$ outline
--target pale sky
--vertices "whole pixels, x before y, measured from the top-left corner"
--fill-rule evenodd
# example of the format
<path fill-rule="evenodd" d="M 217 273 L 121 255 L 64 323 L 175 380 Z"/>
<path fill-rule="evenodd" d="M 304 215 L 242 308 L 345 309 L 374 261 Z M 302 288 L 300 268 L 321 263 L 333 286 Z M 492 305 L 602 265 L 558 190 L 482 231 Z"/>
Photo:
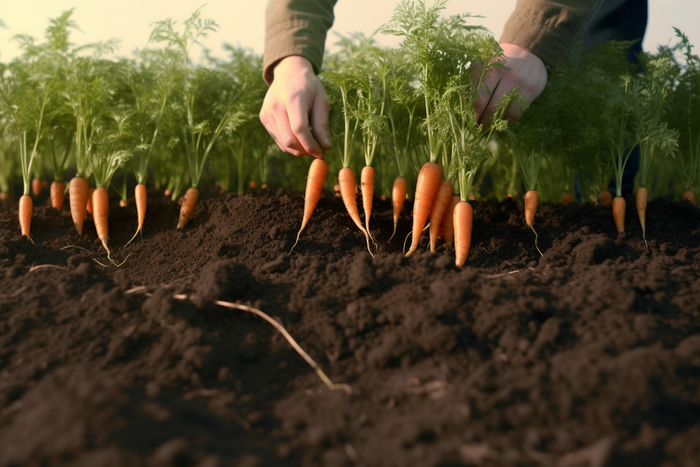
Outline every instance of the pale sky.
<path fill-rule="evenodd" d="M 0 5 L 0 18 L 8 28 L 0 28 L 0 61 L 6 62 L 19 55 L 17 44 L 9 39 L 15 34 L 26 33 L 43 40 L 43 33 L 48 24 L 48 18 L 56 17 L 66 10 L 76 6 L 73 18 L 82 30 L 73 34 L 72 41 L 79 44 L 104 40 L 115 37 L 123 41 L 118 56 L 130 56 L 133 49 L 145 46 L 150 31 L 149 23 L 169 17 L 183 21 L 205 0 L 1 0 Z M 209 37 L 204 44 L 219 56 L 224 56 L 220 46 L 224 42 L 239 44 L 262 54 L 264 43 L 264 24 L 265 0 L 209 0 L 203 10 L 202 17 L 214 19 L 221 27 L 221 31 Z M 672 26 L 677 26 L 687 34 L 693 43 L 700 43 L 700 0 L 649 0 L 650 18 L 644 45 L 645 50 L 655 49 L 658 44 L 668 44 L 673 38 Z M 335 10 L 336 21 L 332 30 L 343 34 L 358 31 L 369 35 L 389 19 L 397 2 L 393 0 L 339 0 Z M 517 0 L 450 0 L 447 13 L 467 12 L 487 18 L 471 20 L 484 25 L 499 36 Z M 396 37 L 378 37 L 382 45 L 397 45 Z M 336 40 L 334 35 L 329 34 L 329 45 Z"/>

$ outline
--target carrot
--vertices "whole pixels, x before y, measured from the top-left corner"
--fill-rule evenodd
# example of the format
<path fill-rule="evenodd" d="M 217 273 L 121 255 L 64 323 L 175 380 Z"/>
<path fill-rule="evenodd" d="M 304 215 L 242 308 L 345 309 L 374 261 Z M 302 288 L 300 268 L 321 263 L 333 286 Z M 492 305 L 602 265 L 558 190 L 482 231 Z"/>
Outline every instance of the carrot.
<path fill-rule="evenodd" d="M 132 242 L 139 232 L 142 232 L 143 224 L 145 219 L 145 215 L 147 206 L 147 191 L 145 185 L 141 184 L 137 184 L 134 191 L 135 196 L 134 200 L 136 205 L 137 213 L 137 230 L 134 235 L 125 246 Z"/>
<path fill-rule="evenodd" d="M 27 195 L 20 196 L 19 205 L 19 222 L 22 236 L 26 236 L 33 243 L 34 243 L 31 237 L 30 229 L 33 211 L 33 202 L 31 197 Z"/>
<path fill-rule="evenodd" d="M 8 192 L 0 192 L 0 212 L 4 212 L 10 209 L 11 199 L 11 194 Z"/>
<path fill-rule="evenodd" d="M 369 236 L 366 229 L 363 226 L 360 219 L 355 193 L 355 185 L 356 181 L 354 173 L 350 168 L 346 167 L 340 170 L 338 178 L 340 187 L 340 194 L 346 208 L 350 216 L 358 228 L 362 231 L 366 238 L 368 250 L 371 256 L 374 256 L 371 251 L 369 241 Z"/>
<path fill-rule="evenodd" d="M 51 184 L 50 191 L 50 195 L 52 207 L 56 208 L 57 210 L 61 211 L 63 205 L 65 200 L 65 182 L 56 180 Z"/>
<path fill-rule="evenodd" d="M 427 162 L 421 169 L 418 176 L 416 187 L 413 215 L 412 244 L 405 256 L 409 258 L 417 249 L 419 240 L 431 209 L 442 178 L 442 171 L 438 164 L 431 162 Z"/>
<path fill-rule="evenodd" d="M 525 216 L 526 224 L 528 225 L 535 235 L 535 245 L 537 249 L 541 256 L 544 256 L 538 246 L 538 235 L 534 227 L 534 220 L 537 209 L 539 199 L 536 190 L 531 190 L 525 193 L 524 199 L 525 211 Z"/>
<path fill-rule="evenodd" d="M 183 229 L 187 223 L 195 207 L 199 197 L 199 190 L 194 187 L 190 187 L 187 191 L 182 199 L 182 202 L 180 214 L 177 226 L 177 229 Z"/>
<path fill-rule="evenodd" d="M 430 230 L 429 243 L 431 252 L 435 252 L 435 249 L 437 240 L 445 213 L 452 199 L 453 191 L 453 183 L 448 180 L 441 180 L 435 197 L 434 203 L 431 209 L 430 216 Z"/>
<path fill-rule="evenodd" d="M 87 179 L 80 177 L 74 177 L 69 184 L 69 197 L 71 214 L 75 227 L 79 234 L 82 234 L 84 222 L 86 215 L 89 188 Z"/>
<path fill-rule="evenodd" d="M 99 187 L 93 190 L 92 198 L 93 216 L 97 234 L 108 254 L 109 259 L 111 254 L 107 244 L 109 239 L 108 232 L 109 197 L 107 189 Z"/>
<path fill-rule="evenodd" d="M 164 196 L 168 197 L 171 196 L 172 192 L 173 191 L 169 189 L 165 189 L 167 190 L 164 190 Z"/>
<path fill-rule="evenodd" d="M 472 236 L 473 210 L 469 202 L 464 201 L 460 201 L 455 207 L 453 215 L 454 229 L 454 236 L 456 259 L 455 266 L 462 267 L 466 261 L 469 252 Z"/>
<path fill-rule="evenodd" d="M 249 183 L 249 188 L 251 189 L 255 189 L 257 185 L 255 181 L 251 180 Z"/>
<path fill-rule="evenodd" d="M 461 201 L 460 196 L 454 194 L 451 199 L 448 207 L 443 218 L 442 224 L 443 238 L 445 241 L 447 247 L 451 248 L 454 237 L 454 209 L 457 204 Z"/>
<path fill-rule="evenodd" d="M 328 162 L 323 159 L 314 159 L 310 166 L 306 184 L 304 209 L 301 227 L 299 231 L 295 242 L 290 251 L 290 255 L 297 244 L 301 233 L 307 225 L 314 210 L 321 196 L 323 188 L 329 168 Z"/>
<path fill-rule="evenodd" d="M 561 204 L 565 206 L 572 203 L 574 200 L 573 195 L 570 193 L 566 192 L 562 194 L 561 199 Z"/>
<path fill-rule="evenodd" d="M 612 200 L 613 215 L 616 226 L 619 234 L 624 233 L 624 227 L 626 208 L 626 200 L 622 197 L 617 196 Z"/>
<path fill-rule="evenodd" d="M 363 204 L 363 208 L 365 216 L 365 225 L 367 233 L 371 236 L 369 224 L 373 202 L 375 171 L 373 167 L 369 166 L 365 166 L 361 172 L 361 184 L 360 182 Z"/>
<path fill-rule="evenodd" d="M 392 197 L 393 215 L 394 229 L 389 241 L 395 236 L 398 220 L 403 208 L 406 197 L 407 187 L 408 182 L 406 178 L 400 176 L 395 179 L 392 189 Z"/>
<path fill-rule="evenodd" d="M 86 206 L 86 210 L 89 214 L 93 215 L 93 206 L 92 202 L 93 200 L 93 196 L 95 189 L 94 187 L 90 187 L 88 190 L 88 196 Z"/>
<path fill-rule="evenodd" d="M 40 195 L 46 185 L 47 182 L 45 180 L 34 178 L 32 181 L 32 194 L 36 197 Z"/>
<path fill-rule="evenodd" d="M 126 199 L 120 199 L 119 204 L 120 207 L 127 207 L 129 204 L 128 200 Z"/>
<path fill-rule="evenodd" d="M 611 193 L 607 190 L 606 190 L 599 192 L 599 196 L 600 204 L 603 206 L 608 206 L 610 205 L 612 201 L 612 197 Z"/>
<path fill-rule="evenodd" d="M 693 205 L 696 205 L 696 199 L 693 191 L 691 190 L 685 190 L 682 195 L 682 199 L 686 199 L 690 201 Z"/>
<path fill-rule="evenodd" d="M 639 218 L 643 233 L 643 238 L 646 244 L 645 227 L 646 212 L 648 197 L 648 190 L 644 187 L 639 187 L 636 193 L 636 204 Z"/>

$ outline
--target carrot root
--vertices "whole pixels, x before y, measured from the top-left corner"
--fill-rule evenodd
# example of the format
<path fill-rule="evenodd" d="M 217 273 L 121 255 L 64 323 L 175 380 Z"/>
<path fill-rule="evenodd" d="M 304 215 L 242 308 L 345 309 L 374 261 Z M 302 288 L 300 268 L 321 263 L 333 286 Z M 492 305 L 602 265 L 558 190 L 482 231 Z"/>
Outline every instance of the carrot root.
<path fill-rule="evenodd" d="M 137 211 L 137 229 L 133 237 L 129 240 L 125 246 L 129 245 L 136 237 L 142 230 L 146 212 L 147 206 L 147 190 L 144 184 L 137 184 L 135 188 L 135 196 L 134 200 L 136 205 Z"/>
<path fill-rule="evenodd" d="M 327 175 L 329 167 L 328 163 L 323 159 L 314 159 L 310 166 L 306 185 L 304 209 L 301 227 L 297 235 L 296 240 L 289 253 L 290 255 L 298 243 L 300 235 L 308 223 L 313 212 L 317 204 L 320 199 Z"/>
<path fill-rule="evenodd" d="M 427 162 L 420 170 L 417 181 L 413 213 L 413 230 L 412 243 L 408 251 L 405 256 L 409 258 L 417 249 L 423 229 L 426 223 L 442 178 L 442 171 L 438 164 L 431 162 Z"/>
<path fill-rule="evenodd" d="M 454 208 L 461 200 L 460 195 L 453 195 L 451 199 L 447 210 L 443 218 L 442 226 L 443 238 L 448 249 L 452 247 L 454 236 Z"/>
<path fill-rule="evenodd" d="M 373 202 L 375 174 L 374 167 L 366 166 L 362 169 L 360 183 L 362 196 L 364 215 L 365 213 L 365 228 L 370 238 L 374 241 L 370 231 L 369 224 Z"/>
<path fill-rule="evenodd" d="M 407 191 L 408 183 L 406 178 L 400 176 L 395 179 L 392 189 L 393 224 L 393 232 L 388 241 L 392 240 L 396 233 L 397 226 L 399 217 L 403 209 Z"/>
<path fill-rule="evenodd" d="M 455 263 L 457 267 L 462 267 L 466 262 L 469 252 L 472 236 L 473 210 L 470 204 L 464 201 L 460 201 L 455 207 L 453 216 L 454 226 L 454 236 L 456 259 Z"/>
<path fill-rule="evenodd" d="M 643 233 L 643 238 L 648 249 L 648 244 L 646 238 L 645 232 L 646 228 L 645 222 L 646 218 L 646 212 L 648 200 L 648 190 L 644 187 L 638 187 L 636 194 L 636 205 L 639 218 Z"/>
<path fill-rule="evenodd" d="M 33 243 L 34 243 L 30 233 L 32 215 L 33 213 L 33 202 L 31 197 L 27 195 L 23 195 L 19 201 L 19 222 L 21 230 L 21 235 L 26 237 Z"/>
<path fill-rule="evenodd" d="M 356 178 L 352 169 L 346 167 L 340 170 L 338 178 L 339 179 L 340 191 L 341 197 L 348 212 L 353 221 L 366 237 L 367 244 L 367 248 L 371 256 L 374 257 L 370 246 L 368 233 L 362 224 L 360 219 L 359 212 L 356 200 L 355 187 Z"/>
<path fill-rule="evenodd" d="M 75 177 L 70 181 L 69 188 L 69 199 L 72 219 L 77 232 L 82 235 L 86 213 L 88 198 L 88 193 L 89 189 L 88 182 L 85 178 L 79 177 Z"/>
<path fill-rule="evenodd" d="M 691 190 L 685 190 L 682 195 L 682 199 L 686 199 L 692 203 L 694 205 L 696 205 L 696 199 L 693 191 Z"/>
<path fill-rule="evenodd" d="M 570 204 L 574 201 L 574 196 L 570 193 L 566 192 L 562 194 L 561 199 L 561 204 L 565 206 L 569 205 Z"/>
<path fill-rule="evenodd" d="M 435 252 L 436 245 L 442 221 L 449 206 L 452 199 L 454 185 L 448 180 L 441 180 L 435 198 L 430 214 L 430 226 L 429 246 L 431 252 Z"/>
<path fill-rule="evenodd" d="M 32 181 L 32 194 L 36 197 L 40 195 L 46 185 L 47 182 L 45 180 L 41 179 L 34 178 Z"/>
<path fill-rule="evenodd" d="M 65 183 L 61 181 L 56 180 L 51 184 L 50 191 L 50 196 L 52 207 L 61 212 L 65 199 Z"/>
<path fill-rule="evenodd" d="M 610 205 L 612 201 L 612 197 L 611 193 L 607 190 L 606 190 L 599 192 L 599 200 L 601 205 L 604 206 L 608 206 Z"/>
<path fill-rule="evenodd" d="M 618 233 L 619 234 L 624 234 L 624 226 L 626 210 L 626 200 L 622 197 L 615 197 L 612 202 L 613 214 L 614 219 Z"/>
<path fill-rule="evenodd" d="M 177 229 L 183 229 L 189 220 L 190 217 L 193 212 L 199 197 L 199 189 L 192 187 L 187 190 L 183 198 L 182 202 L 180 214 L 177 226 Z"/>
<path fill-rule="evenodd" d="M 93 217 L 98 237 L 102 243 L 108 255 L 108 258 L 111 262 L 111 253 L 107 245 L 109 240 L 108 231 L 109 198 L 107 190 L 102 187 L 94 189 L 92 196 Z"/>
<path fill-rule="evenodd" d="M 534 227 L 534 221 L 539 199 L 536 190 L 530 190 L 524 195 L 525 217 L 526 223 L 535 235 L 535 247 L 542 257 L 543 255 L 538 246 L 538 234 Z"/>

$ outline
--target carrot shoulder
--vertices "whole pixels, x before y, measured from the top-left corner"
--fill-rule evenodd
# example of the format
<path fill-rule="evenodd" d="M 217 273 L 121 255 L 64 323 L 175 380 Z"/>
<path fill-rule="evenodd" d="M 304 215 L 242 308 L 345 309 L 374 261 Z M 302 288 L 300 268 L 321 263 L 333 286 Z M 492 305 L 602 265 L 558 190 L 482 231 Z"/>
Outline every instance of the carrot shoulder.
<path fill-rule="evenodd" d="M 193 212 L 199 197 L 199 189 L 192 187 L 188 189 L 183 198 L 178 222 L 177 229 L 183 229 L 189 220 L 190 217 Z"/>
<path fill-rule="evenodd" d="M 442 171 L 438 164 L 431 162 L 427 162 L 420 170 L 417 181 L 413 214 L 413 220 L 412 241 L 410 249 L 405 256 L 411 256 L 417 249 L 421 234 L 426 223 L 442 178 Z"/>
<path fill-rule="evenodd" d="M 296 240 L 290 251 L 290 255 L 299 240 L 300 235 L 308 223 L 313 212 L 321 196 L 324 184 L 328 174 L 329 166 L 327 162 L 323 159 L 314 159 L 310 165 L 305 192 L 304 212 L 303 213 L 301 228 L 298 232 Z"/>
<path fill-rule="evenodd" d="M 57 181 L 52 182 L 50 189 L 50 195 L 52 207 L 60 211 L 61 210 L 65 200 L 65 183 L 62 181 L 55 180 Z"/>

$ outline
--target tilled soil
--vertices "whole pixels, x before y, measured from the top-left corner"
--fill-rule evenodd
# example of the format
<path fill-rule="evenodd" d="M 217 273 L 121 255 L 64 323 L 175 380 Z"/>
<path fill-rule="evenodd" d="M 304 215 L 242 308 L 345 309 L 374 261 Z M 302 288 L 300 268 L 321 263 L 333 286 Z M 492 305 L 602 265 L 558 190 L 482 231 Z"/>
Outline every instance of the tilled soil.
<path fill-rule="evenodd" d="M 374 259 L 338 199 L 323 198 L 294 252 L 289 254 L 301 219 L 302 196 L 280 191 L 203 199 L 184 231 L 174 230 L 179 207 L 152 192 L 144 233 L 124 248 L 135 229 L 135 209 L 112 206 L 110 219 L 112 259 L 124 265 L 103 267 L 109 261 L 88 219 L 83 237 L 73 231 L 69 213 L 38 205 L 31 225 L 35 244 L 20 237 L 16 211 L 0 215 L 0 466 L 385 466 L 527 465 L 578 466 L 700 466 L 700 211 L 688 202 L 653 201 L 649 205 L 646 247 L 632 202 L 628 203 L 627 235 L 618 238 L 609 209 L 593 205 L 540 206 L 536 219 L 542 258 L 534 247 L 534 234 L 524 225 L 522 207 L 512 199 L 496 204 L 475 203 L 474 237 L 467 267 L 458 270 L 446 249 L 404 258 L 400 251 L 411 224 L 406 213 L 391 244 L 392 217 L 389 203 L 376 201 L 372 222 Z M 256 315 L 215 305 L 215 299 L 248 304 L 273 316 L 336 383 L 348 384 L 353 392 L 330 391 L 278 331 Z"/>

